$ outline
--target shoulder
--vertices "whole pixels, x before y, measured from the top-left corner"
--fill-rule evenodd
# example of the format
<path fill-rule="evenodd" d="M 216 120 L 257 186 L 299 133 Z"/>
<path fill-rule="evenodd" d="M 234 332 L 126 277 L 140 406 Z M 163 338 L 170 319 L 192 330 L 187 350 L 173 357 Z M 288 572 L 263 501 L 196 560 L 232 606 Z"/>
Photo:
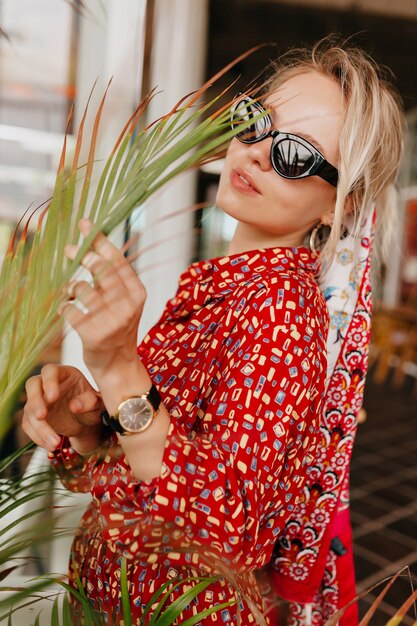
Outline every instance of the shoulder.
<path fill-rule="evenodd" d="M 271 271 L 256 285 L 257 289 L 253 290 L 254 285 L 248 285 L 248 289 L 252 288 L 252 296 L 248 301 L 246 314 L 256 316 L 259 321 L 270 325 L 285 324 L 296 324 L 303 325 L 308 324 L 322 329 L 327 328 L 329 319 L 328 311 L 324 297 L 313 273 L 308 271 L 295 270 L 287 271 Z"/>
<path fill-rule="evenodd" d="M 313 274 L 298 271 L 278 272 L 256 284 L 257 288 L 248 300 L 237 323 L 225 343 L 228 350 L 229 362 L 235 369 L 243 366 L 242 371 L 245 375 L 254 371 L 263 376 L 274 386 L 281 380 L 284 395 L 287 384 L 298 393 L 301 384 L 305 389 L 317 386 L 321 389 L 326 366 L 327 350 L 328 313 L 325 301 Z M 248 291 L 255 286 L 247 284 Z"/>
<path fill-rule="evenodd" d="M 180 275 L 178 281 L 178 288 L 192 287 L 193 284 L 209 275 L 212 269 L 212 263 L 208 260 L 199 260 L 191 263 Z"/>
<path fill-rule="evenodd" d="M 302 370 L 303 374 L 312 373 L 318 374 L 323 371 L 327 352 L 327 341 L 329 318 L 326 303 L 314 276 L 311 272 L 292 271 L 275 273 L 257 285 L 257 290 L 253 292 L 226 344 L 237 350 L 236 356 L 247 360 L 252 353 L 257 353 L 262 362 L 268 363 L 275 368 L 290 367 L 295 376 Z M 299 362 L 300 368 L 295 363 Z"/>

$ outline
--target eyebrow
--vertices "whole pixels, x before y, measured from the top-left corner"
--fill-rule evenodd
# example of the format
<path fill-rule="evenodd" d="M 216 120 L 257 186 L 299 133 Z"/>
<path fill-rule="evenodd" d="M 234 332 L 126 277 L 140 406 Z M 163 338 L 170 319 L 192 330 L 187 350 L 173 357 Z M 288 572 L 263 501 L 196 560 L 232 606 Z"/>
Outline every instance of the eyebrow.
<path fill-rule="evenodd" d="M 294 130 L 288 131 L 281 131 L 276 123 L 275 117 L 275 113 L 272 108 L 264 105 L 269 111 L 269 115 L 273 123 L 280 132 L 297 135 L 311 143 L 324 155 L 324 150 L 318 140 L 303 131 Z"/>
<path fill-rule="evenodd" d="M 302 131 L 299 131 L 295 130 L 288 133 L 291 134 L 297 135 L 311 143 L 324 155 L 324 150 L 320 143 L 313 137 L 306 133 Z M 281 131 L 284 132 L 288 132 L 286 131 Z"/>

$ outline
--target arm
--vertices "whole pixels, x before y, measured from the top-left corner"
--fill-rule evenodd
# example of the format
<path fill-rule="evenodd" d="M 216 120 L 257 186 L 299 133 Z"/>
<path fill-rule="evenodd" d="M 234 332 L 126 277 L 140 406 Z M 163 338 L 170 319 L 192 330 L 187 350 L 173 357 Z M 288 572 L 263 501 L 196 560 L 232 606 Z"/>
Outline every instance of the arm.
<path fill-rule="evenodd" d="M 24 408 L 22 427 L 36 444 L 49 450 L 53 464 L 64 485 L 73 491 L 88 491 L 90 487 L 87 469 L 89 458 L 83 455 L 85 451 L 91 451 L 104 443 L 106 435 L 100 420 L 100 413 L 104 406 L 99 395 L 78 369 L 68 366 L 52 364 L 43 367 L 40 375 L 29 378 L 26 384 L 27 401 Z M 52 453 L 58 446 L 59 452 Z M 77 449 L 81 454 L 75 453 Z"/>
<path fill-rule="evenodd" d="M 161 403 L 157 415 L 148 429 L 142 433 L 135 435 L 117 435 L 120 444 L 128 460 L 133 473 L 136 478 L 147 482 L 160 474 L 161 467 L 168 430 L 171 422 L 169 414 L 162 402 Z M 123 367 L 108 373 L 93 373 L 100 389 L 103 400 L 109 413 L 113 414 L 124 398 L 148 391 L 151 387 L 152 381 L 145 367 L 139 359 L 135 359 Z"/>
<path fill-rule="evenodd" d="M 110 526 L 103 531 L 125 554 L 134 558 L 160 550 L 167 551 L 204 547 L 204 553 L 210 550 L 248 568 L 260 567 L 270 553 L 277 533 L 283 526 L 306 479 L 308 455 L 314 453 L 316 427 L 324 382 L 325 360 L 325 320 L 298 315 L 294 309 L 279 308 L 273 303 L 273 294 L 262 290 L 251 304 L 244 318 L 260 322 L 252 331 L 237 327 L 222 355 L 223 366 L 212 394 L 204 408 L 206 423 L 218 423 L 210 434 L 196 437 L 190 441 L 189 434 L 174 419 L 169 427 L 159 476 L 150 481 L 138 481 L 132 473 L 126 485 L 118 491 L 116 498 L 99 487 L 95 493 L 103 519 L 110 520 L 117 511 L 123 510 L 123 526 L 116 531 Z M 139 468 L 146 452 L 146 446 L 138 453 L 133 448 L 129 457 L 136 456 Z M 239 350 L 234 348 L 239 340 Z"/>
<path fill-rule="evenodd" d="M 234 346 L 223 346 L 224 371 L 219 371 L 204 410 L 206 423 L 217 424 L 211 433 L 192 439 L 182 426 L 164 414 L 144 444 L 122 441 L 128 460 L 118 459 L 114 481 L 100 480 L 100 468 L 96 467 L 93 494 L 97 503 L 103 539 L 115 545 L 127 556 L 137 558 L 144 554 L 152 561 L 157 550 L 180 553 L 199 547 L 227 557 L 231 563 L 244 563 L 247 568 L 259 567 L 264 563 L 304 484 L 307 470 L 306 458 L 315 447 L 315 434 L 325 376 L 325 305 L 317 287 L 301 287 L 295 275 L 293 280 L 284 279 L 278 294 L 277 277 L 266 294 L 264 288 L 251 298 L 243 317 L 245 323 L 235 329 Z M 141 364 L 137 364 L 136 333 L 146 295 L 143 285 L 123 257 L 102 234 L 98 236 L 82 263 L 93 273 L 94 287 L 79 282 L 74 291 L 88 311 L 86 315 L 71 305 L 65 308 L 65 317 L 78 330 L 83 342 L 85 361 L 98 383 L 108 410 L 112 413 L 120 401 L 120 384 L 125 395 L 149 390 L 150 381 Z M 255 367 L 256 377 L 246 374 L 249 361 Z M 153 461 L 148 453 L 151 446 L 158 454 Z M 68 255 L 74 257 L 79 249 L 70 247 Z M 81 223 L 84 234 L 91 228 Z M 146 380 L 146 389 L 137 389 Z"/>
<path fill-rule="evenodd" d="M 49 452 L 48 457 L 60 481 L 65 488 L 71 491 L 86 493 L 90 491 L 92 486 L 91 475 L 92 463 L 98 458 L 93 455 L 84 456 L 79 454 L 71 445 L 70 440 L 66 437 L 62 437 L 59 446 L 53 451 Z"/>

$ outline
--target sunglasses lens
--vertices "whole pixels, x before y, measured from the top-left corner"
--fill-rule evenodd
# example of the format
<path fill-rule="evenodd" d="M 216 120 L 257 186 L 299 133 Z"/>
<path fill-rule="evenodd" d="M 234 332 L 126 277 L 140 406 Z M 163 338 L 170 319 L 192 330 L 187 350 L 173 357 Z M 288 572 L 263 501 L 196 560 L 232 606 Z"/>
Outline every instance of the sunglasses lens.
<path fill-rule="evenodd" d="M 248 98 L 244 98 L 235 104 L 231 109 L 231 124 L 233 129 L 236 130 L 243 124 L 252 120 L 260 115 L 264 111 L 263 107 L 252 100 Z M 251 143 L 260 139 L 268 134 L 270 123 L 269 125 L 268 117 L 264 117 L 256 120 L 253 123 L 236 134 L 236 137 L 242 141 Z"/>
<path fill-rule="evenodd" d="M 298 178 L 303 176 L 308 173 L 315 161 L 313 153 L 307 147 L 293 139 L 284 139 L 275 143 L 273 150 L 273 157 L 274 165 L 281 175 L 290 178 Z"/>

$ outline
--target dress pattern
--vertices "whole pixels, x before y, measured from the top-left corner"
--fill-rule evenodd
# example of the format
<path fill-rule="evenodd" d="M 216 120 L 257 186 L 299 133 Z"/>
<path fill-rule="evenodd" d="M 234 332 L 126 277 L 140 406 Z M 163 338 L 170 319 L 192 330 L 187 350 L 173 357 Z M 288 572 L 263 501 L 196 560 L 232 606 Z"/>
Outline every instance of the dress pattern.
<path fill-rule="evenodd" d="M 318 286 L 316 256 L 306 248 L 268 248 L 192 263 L 180 278 L 177 294 L 168 302 L 161 317 L 137 349 L 171 417 L 160 476 L 147 482 L 135 479 L 114 435 L 109 439 L 104 453 L 81 458 L 63 437 L 59 449 L 49 456 L 64 484 L 72 490 L 91 491 L 93 497 L 73 544 L 76 567 L 94 607 L 107 617 L 108 624 L 122 624 L 119 593 L 120 557 L 127 557 L 132 609 L 136 624 L 157 587 L 179 573 L 184 576 L 213 571 L 221 573 L 221 578 L 186 607 L 175 623 L 180 624 L 203 609 L 234 599 L 237 604 L 202 620 L 200 624 L 240 624 L 273 623 L 261 616 L 265 606 L 254 573 L 271 561 L 273 551 L 297 508 L 298 500 L 314 472 L 322 443 L 320 418 L 326 378 L 326 344 L 329 318 L 325 300 Z M 177 587 L 171 591 L 170 602 L 185 590 Z M 236 580 L 241 593 L 236 594 Z"/>

